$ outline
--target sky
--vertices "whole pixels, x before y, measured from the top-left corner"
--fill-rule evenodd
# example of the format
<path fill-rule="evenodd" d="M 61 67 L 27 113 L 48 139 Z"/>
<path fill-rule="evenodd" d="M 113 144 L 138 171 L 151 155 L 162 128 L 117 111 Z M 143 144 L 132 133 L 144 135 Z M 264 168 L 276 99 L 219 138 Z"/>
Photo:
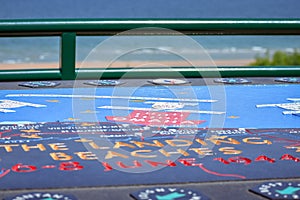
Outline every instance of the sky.
<path fill-rule="evenodd" d="M 300 0 L 0 0 L 0 19 L 30 19 L 77 18 L 173 18 L 260 18 L 300 18 Z"/>

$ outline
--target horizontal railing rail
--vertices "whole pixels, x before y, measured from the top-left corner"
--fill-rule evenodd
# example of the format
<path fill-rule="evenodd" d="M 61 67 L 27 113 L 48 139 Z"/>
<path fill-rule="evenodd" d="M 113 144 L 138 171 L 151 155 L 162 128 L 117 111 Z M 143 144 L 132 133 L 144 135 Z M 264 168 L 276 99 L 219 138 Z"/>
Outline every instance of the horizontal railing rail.
<path fill-rule="evenodd" d="M 71 80 L 76 78 L 78 71 L 76 68 L 76 38 L 81 36 L 90 35 L 112 35 L 124 31 L 136 28 L 155 27 L 171 29 L 187 34 L 198 35 L 196 34 L 207 35 L 211 34 L 216 35 L 300 35 L 300 19 L 223 19 L 221 20 L 213 19 L 117 19 L 54 19 L 50 20 L 0 20 L 0 37 L 8 37 L 55 36 L 59 36 L 61 40 L 60 45 L 60 58 L 59 69 L 55 69 L 43 70 L 39 69 L 5 70 L 0 70 L 0 81 L 15 80 L 29 80 L 56 79 Z M 300 76 L 300 66 L 287 67 L 289 66 L 267 67 L 254 66 L 244 67 L 229 67 L 219 66 L 215 68 L 210 67 L 194 68 L 187 66 L 171 68 L 186 77 L 193 77 L 204 76 L 209 77 L 214 76 L 216 71 L 222 76 Z M 159 69 L 160 73 L 150 73 L 158 70 L 158 68 L 153 69 L 149 68 L 134 70 L 125 68 L 91 69 L 80 69 L 81 77 L 89 79 L 98 78 L 98 74 L 101 73 L 103 78 L 119 78 L 126 73 L 130 77 L 144 77 L 167 76 L 172 76 L 172 73 L 166 69 Z M 158 34 L 164 34 L 164 32 L 158 32 Z"/>
<path fill-rule="evenodd" d="M 224 19 L 220 20 L 212 19 L 203 19 L 199 20 L 195 19 L 150 19 L 122 19 L 118 20 L 114 19 L 109 20 L 105 19 L 86 19 L 82 20 L 78 19 L 55 19 L 51 20 L 4 20 L 0 21 L 0 33 L 29 33 L 36 34 L 34 33 L 55 34 L 65 32 L 81 32 L 85 33 L 90 32 L 117 32 L 135 28 L 150 27 L 158 27 L 167 28 L 180 31 L 205 32 L 215 31 L 219 33 L 227 32 L 238 33 L 244 29 L 246 35 L 249 30 L 260 33 L 262 32 L 273 33 L 280 33 L 284 32 L 289 33 L 299 32 L 300 28 L 300 19 Z"/>

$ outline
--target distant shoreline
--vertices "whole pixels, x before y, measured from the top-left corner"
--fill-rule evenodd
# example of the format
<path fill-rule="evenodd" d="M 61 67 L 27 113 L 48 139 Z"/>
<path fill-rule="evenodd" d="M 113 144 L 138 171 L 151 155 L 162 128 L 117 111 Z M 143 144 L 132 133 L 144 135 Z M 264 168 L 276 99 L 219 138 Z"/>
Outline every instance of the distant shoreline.
<path fill-rule="evenodd" d="M 217 66 L 247 66 L 255 60 L 252 59 L 238 59 L 234 60 L 214 60 L 214 63 L 210 61 L 196 61 L 192 63 L 181 61 L 156 61 L 158 62 L 150 61 L 117 61 L 113 63 L 109 66 L 104 62 L 89 62 L 79 63 L 81 62 L 76 63 L 76 68 L 132 68 L 155 67 L 172 67 L 191 66 L 195 65 L 195 67 L 199 67 L 214 66 L 214 64 Z M 46 63 L 42 62 L 40 63 L 20 63 L 12 64 L 0 63 L 0 70 L 11 70 L 32 69 L 59 69 L 59 63 L 51 62 Z"/>

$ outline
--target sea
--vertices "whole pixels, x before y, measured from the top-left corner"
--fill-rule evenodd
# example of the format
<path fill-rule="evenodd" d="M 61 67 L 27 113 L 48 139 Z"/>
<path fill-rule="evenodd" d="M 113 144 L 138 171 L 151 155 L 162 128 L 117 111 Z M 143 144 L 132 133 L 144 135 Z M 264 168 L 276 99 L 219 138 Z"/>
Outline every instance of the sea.
<path fill-rule="evenodd" d="M 101 18 L 110 19 L 114 18 L 121 19 L 127 18 L 142 19 L 156 18 L 163 19 L 176 19 L 180 18 L 187 19 L 222 19 L 226 18 L 237 19 L 248 19 L 252 18 L 267 19 L 281 19 L 300 18 L 300 0 L 232 0 L 228 1 L 220 0 L 191 0 L 187 1 L 177 0 L 155 0 L 147 1 L 133 0 L 129 1 L 119 0 L 53 0 L 49 1 L 45 0 L 0 0 L 1 5 L 0 10 L 0 20 L 29 19 L 86 19 Z M 252 60 L 258 56 L 263 56 L 267 53 L 271 55 L 278 50 L 290 53 L 300 49 L 300 36 L 219 36 L 191 36 L 192 40 L 196 41 L 206 53 L 214 60 Z M 10 38 L 0 37 L 0 64 L 8 64 L 50 62 L 59 62 L 60 37 L 31 37 L 27 38 L 17 37 Z M 172 53 L 193 55 L 199 52 L 187 46 L 181 47 L 161 43 L 154 46 L 148 43 L 136 44 L 140 48 L 130 52 L 130 56 L 123 56 L 119 46 L 114 45 L 105 51 L 101 51 L 101 55 L 108 57 L 112 55 L 125 59 L 143 60 L 155 55 L 155 59 L 161 60 L 176 59 L 176 56 L 171 56 Z M 85 60 L 92 51 L 102 50 L 98 45 L 111 38 L 106 36 L 98 37 L 87 37 L 83 36 L 78 38 L 77 43 L 77 47 L 76 58 L 78 62 Z"/>
<path fill-rule="evenodd" d="M 282 51 L 287 53 L 300 52 L 300 36 L 222 36 L 184 36 L 178 37 L 174 36 L 170 39 L 166 39 L 162 37 L 141 36 L 135 39 L 128 36 L 121 37 L 122 39 L 116 41 L 116 36 L 82 36 L 78 37 L 76 47 L 76 61 L 81 62 L 87 59 L 91 61 L 100 61 L 104 59 L 112 57 L 121 60 L 126 60 L 137 61 L 150 59 L 157 60 L 177 60 L 188 55 L 193 57 L 197 57 L 199 53 L 199 49 L 214 60 L 252 60 L 259 56 L 264 56 L 268 54 L 271 56 L 277 51 Z M 60 37 L 22 37 L 0 38 L 0 64 L 42 63 L 53 63 L 59 61 L 60 47 Z M 90 54 L 101 55 L 97 57 L 91 57 Z"/>

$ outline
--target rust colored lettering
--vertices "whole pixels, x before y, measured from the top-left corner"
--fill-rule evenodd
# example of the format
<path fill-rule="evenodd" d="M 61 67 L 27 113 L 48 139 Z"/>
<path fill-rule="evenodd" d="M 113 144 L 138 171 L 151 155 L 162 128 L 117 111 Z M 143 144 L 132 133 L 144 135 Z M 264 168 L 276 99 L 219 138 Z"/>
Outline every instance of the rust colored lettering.
<path fill-rule="evenodd" d="M 230 162 L 220 157 L 218 158 L 214 158 L 213 160 L 219 161 L 223 163 L 224 164 L 230 164 Z"/>
<path fill-rule="evenodd" d="M 119 161 L 117 162 L 117 166 L 118 165 L 122 168 L 138 168 L 142 166 L 141 163 L 135 160 L 133 162 L 133 166 L 129 166 L 124 164 L 123 162 Z"/>
<path fill-rule="evenodd" d="M 12 170 L 15 172 L 19 172 L 23 173 L 32 172 L 37 170 L 37 167 L 36 167 L 32 165 L 24 165 L 21 163 L 19 163 L 15 165 L 12 167 Z"/>
<path fill-rule="evenodd" d="M 267 161 L 271 163 L 275 163 L 275 159 L 267 157 L 268 156 L 262 155 L 260 156 L 259 156 L 254 160 L 257 161 Z"/>
<path fill-rule="evenodd" d="M 62 162 L 61 164 L 60 162 L 59 170 L 66 171 L 74 171 L 81 170 L 83 169 L 83 165 L 82 167 L 79 162 Z"/>
<path fill-rule="evenodd" d="M 247 165 L 251 163 L 252 162 L 251 159 L 245 158 L 247 157 L 235 156 L 237 157 L 232 157 L 228 159 L 229 162 L 234 163 L 241 163 Z"/>
<path fill-rule="evenodd" d="M 295 157 L 289 154 L 285 154 L 279 159 L 282 160 L 292 160 L 296 162 L 300 162 L 300 159 L 297 157 Z"/>
<path fill-rule="evenodd" d="M 153 161 L 149 160 L 145 160 L 144 162 L 145 162 L 152 166 L 153 167 L 157 167 L 159 165 L 173 167 L 177 166 L 176 165 L 176 163 L 172 162 L 174 161 L 168 160 L 167 159 L 166 163 Z"/>

